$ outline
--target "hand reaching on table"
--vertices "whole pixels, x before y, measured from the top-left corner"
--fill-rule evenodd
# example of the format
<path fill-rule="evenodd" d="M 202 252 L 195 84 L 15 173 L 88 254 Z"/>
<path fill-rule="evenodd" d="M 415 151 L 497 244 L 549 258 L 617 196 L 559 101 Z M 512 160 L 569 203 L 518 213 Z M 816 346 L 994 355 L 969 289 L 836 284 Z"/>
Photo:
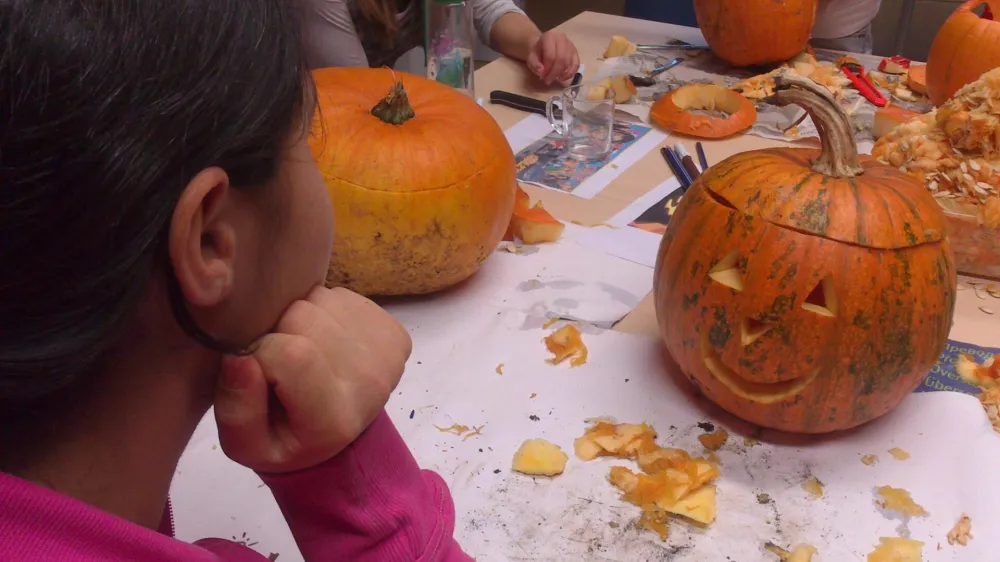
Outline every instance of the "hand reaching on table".
<path fill-rule="evenodd" d="M 231 459 L 258 472 L 276 473 L 295 471 L 313 466 L 332 458 L 358 437 L 383 409 L 402 374 L 412 346 L 408 333 L 391 315 L 370 300 L 347 290 L 316 287 L 305 300 L 293 303 L 281 318 L 274 332 L 260 339 L 252 356 L 225 358 L 215 401 L 215 413 L 222 448 Z"/>
<path fill-rule="evenodd" d="M 580 64 L 579 54 L 575 46 L 564 33 L 556 31 L 549 31 L 542 34 L 533 45 L 526 60 L 528 68 L 547 85 L 557 81 L 566 81 L 572 79 L 579 68 Z"/>

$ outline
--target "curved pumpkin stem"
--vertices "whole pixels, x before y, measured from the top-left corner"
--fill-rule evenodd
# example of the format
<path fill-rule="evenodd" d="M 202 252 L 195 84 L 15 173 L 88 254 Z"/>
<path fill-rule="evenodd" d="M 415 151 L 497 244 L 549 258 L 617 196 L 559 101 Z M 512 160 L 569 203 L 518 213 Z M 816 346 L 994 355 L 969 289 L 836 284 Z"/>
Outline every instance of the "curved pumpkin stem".
<path fill-rule="evenodd" d="M 856 177 L 863 172 L 853 133 L 853 127 L 846 113 L 829 91 L 824 87 L 807 78 L 792 74 L 777 76 L 775 92 L 767 101 L 780 106 L 795 104 L 806 110 L 818 130 L 821 141 L 821 153 L 813 162 L 813 170 L 828 176 L 840 178 Z"/>
<path fill-rule="evenodd" d="M 371 114 L 377 117 L 384 122 L 393 125 L 400 125 L 413 118 L 415 113 L 410 104 L 401 80 L 396 79 L 387 96 L 382 99 L 378 104 L 371 109 Z"/>

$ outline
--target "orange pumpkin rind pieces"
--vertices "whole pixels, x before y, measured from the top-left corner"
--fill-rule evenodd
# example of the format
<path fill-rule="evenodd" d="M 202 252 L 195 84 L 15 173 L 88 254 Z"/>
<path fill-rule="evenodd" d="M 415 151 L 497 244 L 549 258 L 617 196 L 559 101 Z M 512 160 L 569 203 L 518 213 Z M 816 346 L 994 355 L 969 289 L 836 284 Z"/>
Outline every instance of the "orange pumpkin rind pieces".
<path fill-rule="evenodd" d="M 923 542 L 901 537 L 879 537 L 879 543 L 872 552 L 867 555 L 867 562 L 923 562 L 922 554 Z"/>
<path fill-rule="evenodd" d="M 958 544 L 962 546 L 968 546 L 968 541 L 973 538 L 971 531 L 971 519 L 967 514 L 962 513 L 959 519 L 947 535 L 947 540 L 950 546 Z"/>
<path fill-rule="evenodd" d="M 913 500 L 908 490 L 898 488 L 894 488 L 890 486 L 882 486 L 876 489 L 879 498 L 877 501 L 878 505 L 884 509 L 891 510 L 905 517 L 915 517 L 913 516 L 925 517 L 929 515 L 927 511 Z"/>
<path fill-rule="evenodd" d="M 553 365 L 557 365 L 570 358 L 570 367 L 577 367 L 587 363 L 588 350 L 582 339 L 580 331 L 573 324 L 567 324 L 543 339 L 549 352 L 553 353 L 553 357 L 546 361 Z"/>
<path fill-rule="evenodd" d="M 714 432 L 703 434 L 698 436 L 699 441 L 708 451 L 718 451 L 726 442 L 729 436 L 728 432 L 724 429 L 720 429 Z"/>
<path fill-rule="evenodd" d="M 721 475 L 717 466 L 706 459 L 693 459 L 684 450 L 660 447 L 655 443 L 656 431 L 647 424 L 616 424 L 598 419 L 574 444 L 577 456 L 583 460 L 591 460 L 599 456 L 611 456 L 636 460 L 643 473 L 635 473 L 624 467 L 613 467 L 609 473 L 609 481 L 622 491 L 624 500 L 641 508 L 642 512 L 637 527 L 656 531 L 664 541 L 667 534 L 667 513 L 685 517 L 701 525 L 709 525 L 716 516 L 715 487 L 708 485 Z"/>
<path fill-rule="evenodd" d="M 977 362 L 972 356 L 962 353 L 958 357 L 955 364 L 955 371 L 961 377 L 968 382 L 984 389 L 994 387 L 1000 384 L 1000 361 L 995 356 L 987 359 L 981 364 Z"/>
<path fill-rule="evenodd" d="M 559 239 L 565 229 L 565 225 L 556 219 L 545 209 L 540 200 L 532 207 L 530 203 L 530 196 L 518 185 L 514 210 L 504 240 L 511 241 L 517 239 L 526 244 L 533 244 L 549 242 L 553 242 Z"/>
<path fill-rule="evenodd" d="M 753 104 L 744 96 L 732 90 L 712 84 L 688 84 L 679 88 L 657 100 L 650 109 L 650 117 L 656 124 L 672 132 L 702 138 L 714 139 L 728 137 L 746 130 L 756 122 L 757 112 Z M 726 118 L 692 113 L 697 110 L 726 113 Z"/>

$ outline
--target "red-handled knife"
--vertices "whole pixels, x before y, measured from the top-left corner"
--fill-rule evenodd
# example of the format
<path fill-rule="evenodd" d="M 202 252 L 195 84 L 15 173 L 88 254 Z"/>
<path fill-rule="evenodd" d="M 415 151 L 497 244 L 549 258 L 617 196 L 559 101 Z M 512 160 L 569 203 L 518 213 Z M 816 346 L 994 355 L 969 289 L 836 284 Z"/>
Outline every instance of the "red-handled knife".
<path fill-rule="evenodd" d="M 864 67 L 855 63 L 845 63 L 841 65 L 841 70 L 863 96 L 877 107 L 886 107 L 887 101 L 884 97 L 869 79 L 865 76 Z"/>

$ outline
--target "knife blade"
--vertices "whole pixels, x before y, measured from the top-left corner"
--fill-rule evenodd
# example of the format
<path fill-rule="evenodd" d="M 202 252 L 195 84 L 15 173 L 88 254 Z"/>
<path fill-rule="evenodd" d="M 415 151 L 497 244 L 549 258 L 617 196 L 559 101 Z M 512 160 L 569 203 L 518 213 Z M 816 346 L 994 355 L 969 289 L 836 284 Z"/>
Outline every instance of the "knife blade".
<path fill-rule="evenodd" d="M 490 103 L 500 105 L 525 112 L 534 113 L 539 115 L 546 116 L 546 101 L 522 95 L 500 90 L 495 90 L 490 93 Z M 638 117 L 620 109 L 615 109 L 613 115 L 616 120 L 624 121 L 634 123 L 642 123 L 642 120 Z M 557 119 L 561 118 L 561 110 L 558 108 L 554 108 L 554 114 Z"/>

